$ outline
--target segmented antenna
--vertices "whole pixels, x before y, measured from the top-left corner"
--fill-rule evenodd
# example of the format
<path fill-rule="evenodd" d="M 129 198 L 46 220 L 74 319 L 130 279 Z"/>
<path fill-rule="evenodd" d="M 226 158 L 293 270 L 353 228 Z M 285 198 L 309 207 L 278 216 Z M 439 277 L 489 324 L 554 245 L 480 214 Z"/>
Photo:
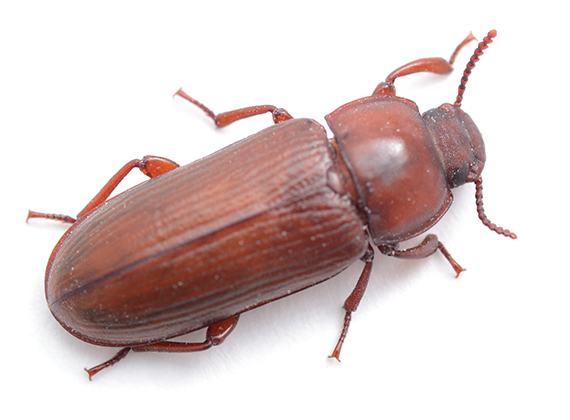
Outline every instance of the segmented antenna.
<path fill-rule="evenodd" d="M 492 223 L 485 213 L 483 205 L 482 184 L 482 178 L 480 177 L 475 181 L 476 191 L 476 203 L 478 216 L 484 225 L 488 227 L 491 230 L 501 235 L 514 239 L 518 238 L 516 234 L 502 227 L 498 227 L 496 224 Z"/>
<path fill-rule="evenodd" d="M 454 105 L 461 108 L 461 103 L 463 99 L 463 95 L 466 88 L 466 84 L 468 80 L 468 78 L 480 57 L 488 47 L 489 44 L 493 42 L 492 38 L 496 37 L 497 31 L 492 29 L 485 38 L 478 45 L 466 66 L 466 68 L 461 79 L 461 83 L 458 89 L 458 94 Z"/>

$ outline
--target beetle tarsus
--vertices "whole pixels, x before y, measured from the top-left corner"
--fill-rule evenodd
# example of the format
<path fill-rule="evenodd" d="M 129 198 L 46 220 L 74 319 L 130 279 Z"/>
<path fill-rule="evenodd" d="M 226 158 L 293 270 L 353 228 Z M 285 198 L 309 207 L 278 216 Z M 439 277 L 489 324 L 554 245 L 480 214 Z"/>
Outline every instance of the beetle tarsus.
<path fill-rule="evenodd" d="M 458 45 L 452 54 L 449 60 L 449 64 L 453 65 L 458 54 L 461 49 L 468 43 L 472 41 L 476 41 L 476 39 L 472 32 L 470 32 L 468 36 Z"/>
<path fill-rule="evenodd" d="M 460 266 L 454 259 L 441 242 L 438 242 L 438 248 L 443 255 L 452 266 L 452 267 L 456 273 L 456 279 L 462 272 L 466 271 L 466 269 Z"/>
<path fill-rule="evenodd" d="M 216 125 L 218 125 L 216 121 L 216 114 L 202 103 L 193 98 L 188 95 L 181 88 L 172 96 L 179 96 L 187 100 L 195 105 L 201 109 L 211 118 L 216 122 Z"/>
<path fill-rule="evenodd" d="M 89 376 L 89 380 L 91 381 L 93 376 L 102 370 L 111 366 L 115 364 L 121 360 L 124 359 L 131 349 L 130 347 L 126 347 L 121 350 L 110 359 L 102 364 L 95 366 L 89 369 L 85 368 L 85 370 Z"/>
<path fill-rule="evenodd" d="M 28 223 L 29 219 L 34 218 L 42 218 L 51 220 L 55 220 L 59 221 L 63 223 L 75 223 L 76 219 L 70 216 L 58 214 L 45 213 L 37 212 L 29 210 L 28 213 L 26 220 L 26 223 Z"/>
<path fill-rule="evenodd" d="M 351 319 L 351 312 L 347 311 L 344 318 L 342 331 L 336 346 L 332 354 L 327 357 L 331 358 L 335 358 L 340 363 L 340 353 L 345 339 L 347 334 Z"/>

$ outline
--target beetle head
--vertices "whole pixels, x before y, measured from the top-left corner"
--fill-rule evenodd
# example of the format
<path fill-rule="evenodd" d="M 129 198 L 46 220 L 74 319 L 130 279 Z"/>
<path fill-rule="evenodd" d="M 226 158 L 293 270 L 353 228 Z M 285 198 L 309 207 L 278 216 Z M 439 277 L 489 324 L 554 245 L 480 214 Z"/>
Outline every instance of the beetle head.
<path fill-rule="evenodd" d="M 477 127 L 469 115 L 460 109 L 469 76 L 481 56 L 497 34 L 497 30 L 491 30 L 478 45 L 465 68 L 454 105 L 444 104 L 439 107 L 426 112 L 422 117 L 427 125 L 439 151 L 448 185 L 452 188 L 460 186 L 468 182 L 474 182 L 478 180 L 483 169 L 486 157 L 482 137 Z M 457 49 L 450 60 L 450 64 L 454 60 Z"/>
<path fill-rule="evenodd" d="M 468 78 L 482 54 L 498 33 L 492 29 L 478 46 L 468 63 L 462 77 L 455 103 L 451 104 L 444 104 L 427 112 L 422 116 L 432 136 L 439 151 L 448 185 L 452 188 L 459 186 L 467 182 L 474 182 L 476 187 L 476 200 L 478 216 L 485 226 L 499 234 L 515 239 L 517 238 L 516 234 L 491 222 L 484 212 L 482 196 L 482 180 L 480 175 L 483 169 L 486 157 L 484 145 L 481 134 L 469 115 L 461 110 L 461 106 Z"/>
<path fill-rule="evenodd" d="M 444 104 L 439 107 L 425 112 L 422 116 L 431 133 L 440 154 L 447 182 L 451 188 L 457 187 L 469 182 L 473 182 L 478 179 L 483 169 L 486 157 L 484 143 L 480 132 L 470 116 L 457 106 L 449 104 Z"/>

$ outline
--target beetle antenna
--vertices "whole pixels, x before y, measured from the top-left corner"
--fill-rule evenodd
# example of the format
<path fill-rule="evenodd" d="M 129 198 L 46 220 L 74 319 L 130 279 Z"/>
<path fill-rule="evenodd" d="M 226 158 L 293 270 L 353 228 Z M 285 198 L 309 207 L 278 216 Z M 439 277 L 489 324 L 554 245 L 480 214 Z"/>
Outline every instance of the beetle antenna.
<path fill-rule="evenodd" d="M 492 223 L 485 213 L 483 205 L 482 184 L 482 178 L 480 177 L 475 181 L 476 191 L 476 200 L 477 210 L 478 216 L 485 226 L 486 226 L 491 230 L 497 233 L 513 239 L 517 238 L 516 234 L 502 227 L 498 227 L 496 224 Z"/>
<path fill-rule="evenodd" d="M 468 78 L 476 64 L 479 60 L 479 58 L 493 41 L 493 39 L 497 34 L 497 30 L 491 30 L 483 40 L 478 45 L 466 66 L 466 68 L 461 79 L 461 83 L 458 89 L 458 94 L 454 105 L 461 108 L 461 103 L 463 99 L 463 95 L 466 88 L 466 84 L 468 80 Z"/>

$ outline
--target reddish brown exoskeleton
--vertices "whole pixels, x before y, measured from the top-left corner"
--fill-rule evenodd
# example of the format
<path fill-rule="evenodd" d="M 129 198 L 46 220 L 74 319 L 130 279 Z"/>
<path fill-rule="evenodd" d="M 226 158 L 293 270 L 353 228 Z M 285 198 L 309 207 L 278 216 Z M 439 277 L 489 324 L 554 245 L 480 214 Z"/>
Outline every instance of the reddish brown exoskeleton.
<path fill-rule="evenodd" d="M 124 358 L 129 351 L 193 352 L 222 343 L 235 326 L 241 313 L 327 280 L 360 259 L 366 263 L 355 288 L 343 306 L 346 312 L 342 334 L 331 357 L 338 358 L 351 318 L 365 291 L 374 258 L 373 244 L 385 255 L 409 259 L 424 258 L 440 250 L 458 275 L 462 270 L 435 235 L 428 235 L 420 245 L 400 250 L 398 243 L 421 234 L 436 224 L 452 204 L 451 189 L 472 181 L 476 184 L 478 213 L 485 226 L 512 239 L 516 235 L 491 223 L 483 211 L 480 176 L 486 159 L 482 136 L 473 121 L 461 108 L 467 77 L 497 32 L 491 31 L 478 46 L 465 69 L 456 102 L 420 114 L 415 102 L 396 96 L 394 79 L 417 72 L 450 73 L 457 51 L 474 38 L 470 34 L 457 48 L 449 61 L 442 58 L 419 59 L 397 69 L 369 96 L 343 105 L 325 118 L 335 138 L 329 139 L 324 128 L 312 119 L 294 119 L 287 111 L 273 106 L 254 106 L 218 115 L 180 90 L 177 94 L 203 109 L 219 126 L 271 111 L 275 125 L 182 168 L 168 159 L 149 156 L 127 163 L 76 217 L 30 212 L 29 217 L 53 218 L 73 224 L 53 250 L 46 273 L 46 296 L 51 311 L 60 324 L 76 337 L 93 344 L 124 348 L 110 360 L 87 371 L 90 376 Z M 110 194 L 131 169 L 137 167 L 149 176 L 149 180 L 108 200 Z M 167 340 L 207 326 L 206 340 L 201 343 L 181 343 Z"/>

